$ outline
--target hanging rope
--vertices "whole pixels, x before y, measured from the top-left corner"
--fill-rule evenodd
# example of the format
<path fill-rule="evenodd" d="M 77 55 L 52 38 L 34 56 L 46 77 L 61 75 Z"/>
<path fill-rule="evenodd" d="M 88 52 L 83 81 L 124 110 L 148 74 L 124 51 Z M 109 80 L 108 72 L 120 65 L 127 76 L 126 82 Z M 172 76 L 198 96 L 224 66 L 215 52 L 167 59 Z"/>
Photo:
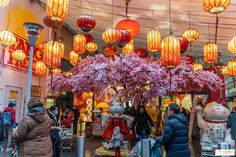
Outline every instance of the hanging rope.
<path fill-rule="evenodd" d="M 210 24 L 208 22 L 208 31 L 209 39 L 209 43 L 211 41 L 210 36 Z"/>
<path fill-rule="evenodd" d="M 217 44 L 217 40 L 218 30 L 219 18 L 217 14 L 216 15 L 216 23 L 215 36 L 215 44 Z"/>
<path fill-rule="evenodd" d="M 191 28 L 190 15 L 190 10 L 189 13 L 189 30 Z M 192 48 L 192 43 L 190 43 L 189 49 L 190 53 Z M 188 55 L 187 54 L 187 56 L 188 56 Z"/>
<path fill-rule="evenodd" d="M 130 1 L 126 0 L 126 10 L 125 14 L 128 20 L 128 8 L 129 2 Z"/>
<path fill-rule="evenodd" d="M 112 1 L 112 23 L 111 24 L 113 28 L 113 0 Z"/>
<path fill-rule="evenodd" d="M 173 33 L 172 29 L 171 16 L 171 0 L 169 0 L 169 23 L 170 35 L 174 34 Z"/>

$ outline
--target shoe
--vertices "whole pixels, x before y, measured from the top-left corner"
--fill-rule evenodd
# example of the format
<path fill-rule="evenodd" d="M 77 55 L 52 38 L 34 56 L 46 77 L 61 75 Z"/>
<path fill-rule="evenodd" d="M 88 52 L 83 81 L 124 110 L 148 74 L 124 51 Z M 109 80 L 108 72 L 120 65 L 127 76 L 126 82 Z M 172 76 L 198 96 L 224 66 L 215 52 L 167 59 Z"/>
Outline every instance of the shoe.
<path fill-rule="evenodd" d="M 7 148 L 6 151 L 8 152 L 12 151 L 12 148 Z"/>

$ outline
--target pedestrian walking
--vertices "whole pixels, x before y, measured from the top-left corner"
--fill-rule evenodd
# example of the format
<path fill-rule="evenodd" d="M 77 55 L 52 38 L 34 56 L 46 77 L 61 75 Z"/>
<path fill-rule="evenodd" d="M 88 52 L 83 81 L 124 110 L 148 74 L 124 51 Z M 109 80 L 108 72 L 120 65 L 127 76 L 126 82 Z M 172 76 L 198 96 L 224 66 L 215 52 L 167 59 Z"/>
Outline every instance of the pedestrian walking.
<path fill-rule="evenodd" d="M 235 141 L 235 147 L 236 145 L 236 112 L 231 112 L 231 113 L 228 118 L 227 123 L 227 127 L 230 128 L 231 128 L 231 139 Z M 234 111 L 236 111 L 236 108 L 234 108 Z"/>
<path fill-rule="evenodd" d="M 77 107 L 73 109 L 74 118 L 73 123 L 73 134 L 77 134 L 78 122 L 78 121 L 80 117 L 80 112 L 78 108 Z"/>
<path fill-rule="evenodd" d="M 16 142 L 19 149 L 19 157 L 52 157 L 52 145 L 50 135 L 50 133 L 52 122 L 50 118 L 47 114 L 45 108 L 44 110 L 43 103 L 37 98 L 31 98 L 27 105 L 28 109 L 28 114 L 24 115 L 17 128 L 13 133 L 13 137 Z"/>
<path fill-rule="evenodd" d="M 16 115 L 15 104 L 10 102 L 7 107 L 3 110 L 2 117 L 2 122 L 4 138 L 3 149 L 3 157 L 6 155 L 6 151 L 10 150 L 11 148 L 12 138 L 13 128 L 15 128 L 16 123 L 15 119 Z"/>
<path fill-rule="evenodd" d="M 166 157 L 190 157 L 190 152 L 188 142 L 188 121 L 186 117 L 182 114 L 180 113 L 180 109 L 179 105 L 175 104 L 170 104 L 167 108 L 168 117 L 168 121 L 165 123 L 163 135 L 161 137 L 157 138 L 157 142 L 164 146 L 165 146 L 166 153 Z"/>

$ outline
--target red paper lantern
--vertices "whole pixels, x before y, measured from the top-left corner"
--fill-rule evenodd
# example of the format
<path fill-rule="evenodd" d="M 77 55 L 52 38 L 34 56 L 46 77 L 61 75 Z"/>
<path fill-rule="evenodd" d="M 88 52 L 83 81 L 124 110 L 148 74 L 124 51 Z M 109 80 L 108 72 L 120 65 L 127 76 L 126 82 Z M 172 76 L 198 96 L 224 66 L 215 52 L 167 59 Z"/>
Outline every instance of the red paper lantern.
<path fill-rule="evenodd" d="M 176 37 L 179 39 L 181 51 L 181 54 L 185 53 L 188 47 L 188 40 L 185 38 L 181 36 L 180 37 Z"/>
<path fill-rule="evenodd" d="M 106 45 L 103 49 L 103 54 L 104 52 L 105 56 L 110 57 L 114 57 L 117 53 L 118 55 L 118 50 L 117 46 L 113 45 Z"/>
<path fill-rule="evenodd" d="M 138 54 L 139 57 L 143 58 L 147 58 L 148 56 L 148 51 L 146 49 L 142 48 L 136 48 L 134 51 L 134 53 Z"/>
<path fill-rule="evenodd" d="M 86 40 L 86 44 L 90 42 L 93 42 L 94 40 L 93 36 L 90 34 L 81 34 L 85 36 Z"/>
<path fill-rule="evenodd" d="M 81 28 L 82 31 L 87 32 L 88 32 L 93 29 L 96 25 L 96 21 L 95 20 L 92 16 L 88 15 L 82 15 L 78 18 L 77 23 L 78 27 Z"/>
<path fill-rule="evenodd" d="M 128 19 L 124 19 L 126 20 L 123 20 L 117 23 L 116 25 L 116 29 L 120 29 L 118 30 L 122 29 L 127 30 L 129 32 L 130 32 L 132 38 L 136 37 L 140 32 L 140 27 L 139 23 L 136 22 L 136 21 Z"/>
<path fill-rule="evenodd" d="M 51 20 L 51 18 L 46 15 L 44 15 L 43 19 L 43 23 L 47 26 L 51 28 L 53 28 L 57 29 L 61 27 L 62 27 L 64 22 L 62 21 L 55 21 Z"/>
<path fill-rule="evenodd" d="M 117 46 L 121 48 L 125 46 L 126 44 L 130 42 L 131 38 L 131 34 L 126 30 L 121 30 L 123 29 L 119 30 L 120 31 L 122 36 L 117 45 Z"/>
<path fill-rule="evenodd" d="M 192 64 L 194 61 L 195 60 L 193 56 L 184 56 L 184 57 L 188 64 Z"/>

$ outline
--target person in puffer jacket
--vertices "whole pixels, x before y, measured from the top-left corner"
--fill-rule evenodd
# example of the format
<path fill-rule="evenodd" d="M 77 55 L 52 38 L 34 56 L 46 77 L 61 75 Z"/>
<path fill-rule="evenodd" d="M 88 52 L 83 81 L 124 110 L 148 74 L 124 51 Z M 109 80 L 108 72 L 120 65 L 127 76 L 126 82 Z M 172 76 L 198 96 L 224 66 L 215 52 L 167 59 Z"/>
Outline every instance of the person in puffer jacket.
<path fill-rule="evenodd" d="M 168 119 L 167 123 L 165 123 L 163 135 L 161 137 L 157 138 L 157 142 L 165 146 L 166 154 L 167 154 L 166 157 L 190 157 L 190 153 L 188 141 L 188 121 L 186 117 L 182 114 L 180 113 L 180 109 L 179 105 L 175 104 L 170 104 L 167 109 L 168 115 Z"/>

